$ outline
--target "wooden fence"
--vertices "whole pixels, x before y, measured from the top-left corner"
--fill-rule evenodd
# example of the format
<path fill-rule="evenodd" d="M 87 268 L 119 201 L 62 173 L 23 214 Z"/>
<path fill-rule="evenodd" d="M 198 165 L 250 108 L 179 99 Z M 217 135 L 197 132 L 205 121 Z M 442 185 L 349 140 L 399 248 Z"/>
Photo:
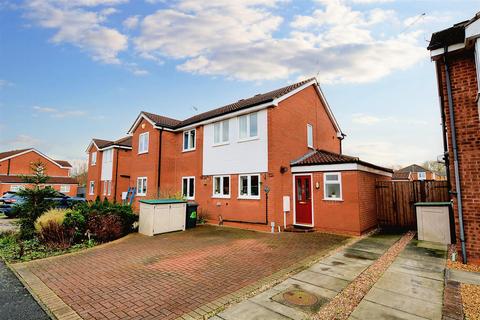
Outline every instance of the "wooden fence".
<path fill-rule="evenodd" d="M 416 215 L 414 203 L 421 202 L 448 202 L 450 199 L 447 181 L 401 181 L 397 182 L 387 181 L 377 181 L 376 186 L 377 215 L 380 226 L 384 227 L 416 230 L 417 225 L 416 220 Z"/>

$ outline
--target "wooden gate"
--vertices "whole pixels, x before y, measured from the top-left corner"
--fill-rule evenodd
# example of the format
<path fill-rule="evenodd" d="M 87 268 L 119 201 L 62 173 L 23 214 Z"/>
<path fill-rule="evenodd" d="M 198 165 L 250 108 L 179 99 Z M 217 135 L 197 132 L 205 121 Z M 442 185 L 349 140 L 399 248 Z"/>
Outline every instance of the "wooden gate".
<path fill-rule="evenodd" d="M 411 229 L 415 231 L 417 227 L 416 218 L 416 214 L 414 204 L 418 202 L 448 202 L 450 199 L 447 181 L 400 181 L 396 182 L 390 181 L 376 181 L 376 188 L 377 214 L 380 226 L 390 228 Z"/>

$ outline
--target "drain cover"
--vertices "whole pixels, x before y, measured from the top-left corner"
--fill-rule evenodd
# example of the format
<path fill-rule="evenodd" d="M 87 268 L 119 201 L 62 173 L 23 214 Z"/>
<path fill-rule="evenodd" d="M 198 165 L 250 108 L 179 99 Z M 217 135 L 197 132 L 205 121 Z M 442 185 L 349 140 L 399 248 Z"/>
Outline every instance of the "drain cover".
<path fill-rule="evenodd" d="M 285 301 L 293 305 L 305 307 L 313 306 L 318 303 L 318 298 L 314 295 L 309 293 L 302 290 L 293 290 L 283 293 L 283 297 Z"/>

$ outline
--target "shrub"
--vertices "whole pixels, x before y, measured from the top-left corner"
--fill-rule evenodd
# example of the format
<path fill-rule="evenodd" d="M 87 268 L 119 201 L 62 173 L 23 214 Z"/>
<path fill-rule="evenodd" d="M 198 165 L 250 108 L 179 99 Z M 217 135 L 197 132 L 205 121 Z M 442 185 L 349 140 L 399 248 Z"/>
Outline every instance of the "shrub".
<path fill-rule="evenodd" d="M 54 222 L 58 224 L 58 225 L 62 225 L 66 215 L 69 210 L 63 209 L 50 209 L 42 215 L 36 219 L 34 226 L 35 226 L 35 231 L 39 234 L 42 230 L 43 226 L 45 226 L 51 222 Z"/>
<path fill-rule="evenodd" d="M 41 223 L 41 230 L 39 233 L 39 237 L 42 243 L 46 244 L 49 248 L 50 247 L 65 249 L 71 246 L 73 239 L 74 234 L 74 230 L 65 228 L 66 227 L 54 220 L 49 220 L 45 223 Z"/>
<path fill-rule="evenodd" d="M 123 224 L 121 219 L 119 216 L 112 214 L 102 214 L 94 213 L 89 216 L 87 223 L 88 232 L 92 234 L 95 239 L 100 242 L 105 242 L 113 240 L 120 238 L 123 234 Z"/>
<path fill-rule="evenodd" d="M 82 240 L 85 234 L 86 228 L 86 219 L 84 215 L 80 212 L 75 210 L 70 210 L 66 212 L 65 217 L 63 221 L 63 226 L 67 229 L 73 230 L 74 234 L 74 241 L 77 241 Z"/>

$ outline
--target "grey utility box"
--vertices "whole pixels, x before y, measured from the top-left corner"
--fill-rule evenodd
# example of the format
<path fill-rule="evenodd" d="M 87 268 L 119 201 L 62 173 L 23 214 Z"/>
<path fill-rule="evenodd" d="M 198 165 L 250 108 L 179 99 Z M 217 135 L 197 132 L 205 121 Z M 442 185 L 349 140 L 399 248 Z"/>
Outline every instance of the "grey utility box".
<path fill-rule="evenodd" d="M 418 233 L 418 239 L 421 240 L 435 242 L 445 244 L 451 244 L 451 238 L 450 213 L 451 202 L 423 202 L 415 204 L 416 210 Z"/>
<path fill-rule="evenodd" d="M 150 236 L 168 232 L 185 230 L 186 201 L 171 199 L 159 199 L 155 200 L 141 200 L 140 203 L 139 229 L 139 233 Z"/>

